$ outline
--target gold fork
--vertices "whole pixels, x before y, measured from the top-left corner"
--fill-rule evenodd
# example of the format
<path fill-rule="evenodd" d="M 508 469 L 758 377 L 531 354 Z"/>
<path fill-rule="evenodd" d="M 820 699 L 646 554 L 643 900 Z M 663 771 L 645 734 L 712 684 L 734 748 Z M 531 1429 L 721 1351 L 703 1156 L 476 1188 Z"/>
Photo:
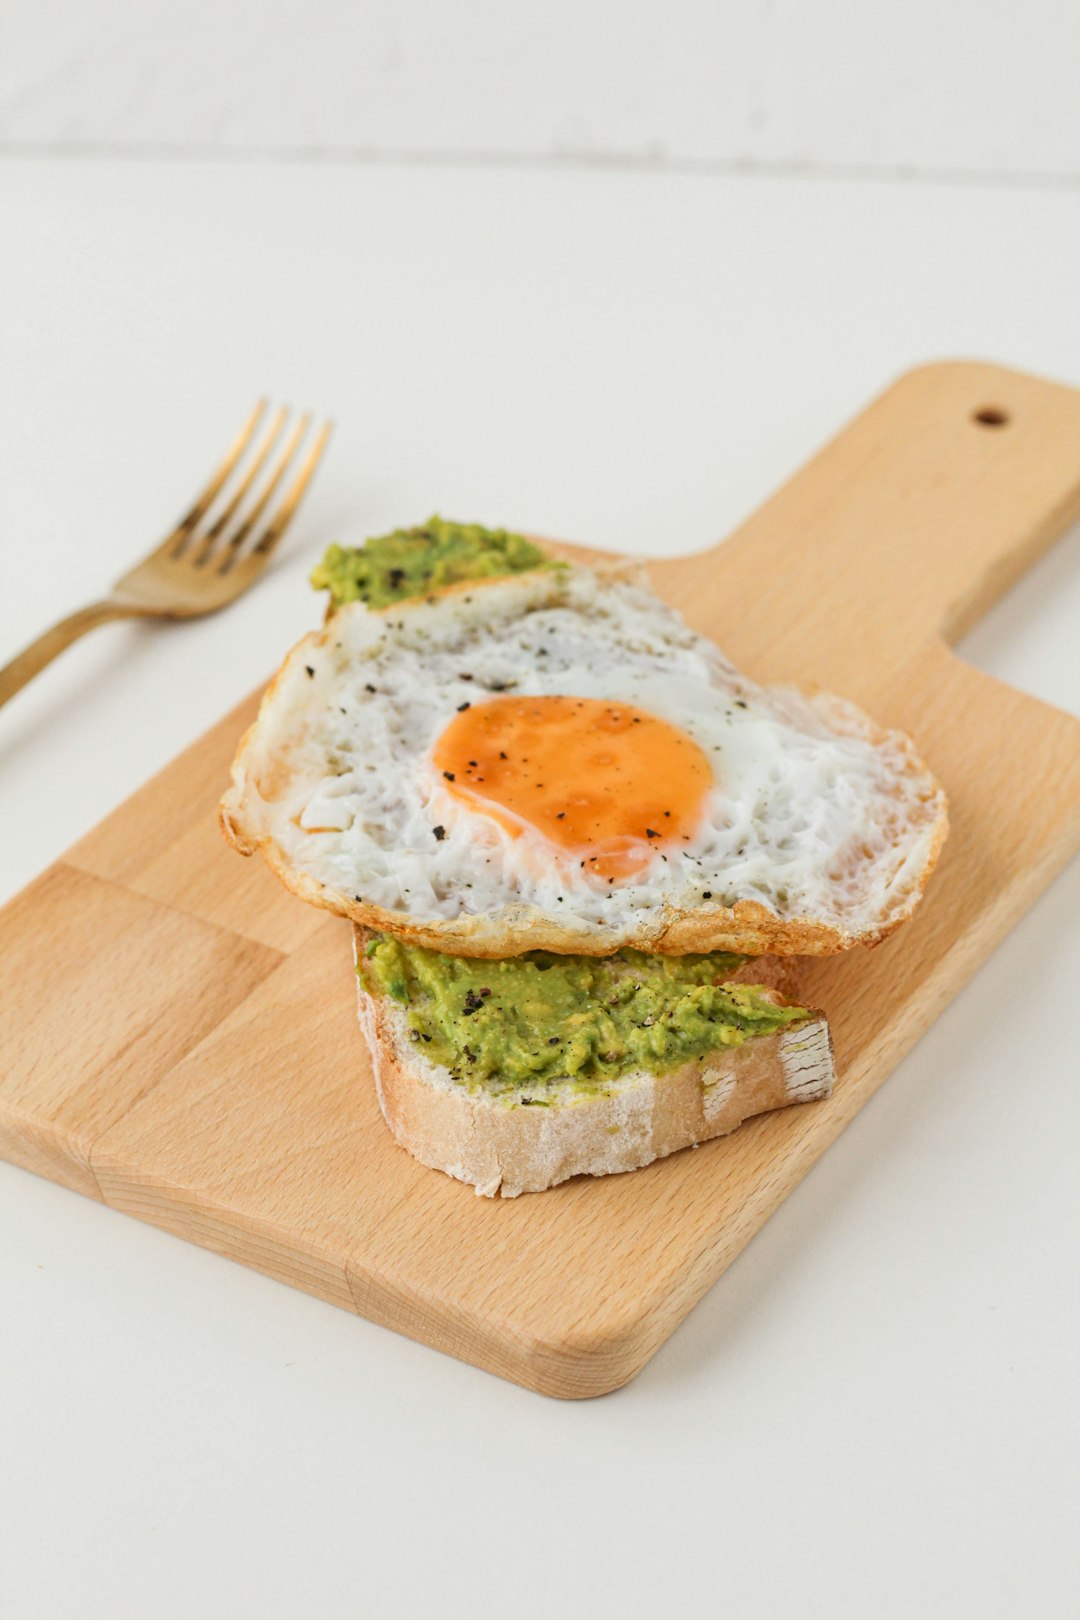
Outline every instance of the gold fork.
<path fill-rule="evenodd" d="M 137 617 L 190 618 L 217 611 L 247 591 L 262 574 L 297 509 L 322 456 L 332 428 L 330 421 L 322 423 L 299 465 L 296 475 L 273 514 L 257 529 L 267 507 L 282 482 L 313 422 L 305 412 L 292 428 L 261 492 L 242 516 L 240 510 L 281 439 L 290 413 L 286 406 L 276 412 L 263 441 L 231 493 L 225 488 L 253 441 L 267 408 L 260 400 L 211 479 L 179 523 L 159 546 L 114 584 L 107 598 L 75 612 L 49 629 L 0 670 L 0 706 L 85 632 L 114 619 Z M 226 502 L 208 525 L 204 524 L 220 495 Z"/>

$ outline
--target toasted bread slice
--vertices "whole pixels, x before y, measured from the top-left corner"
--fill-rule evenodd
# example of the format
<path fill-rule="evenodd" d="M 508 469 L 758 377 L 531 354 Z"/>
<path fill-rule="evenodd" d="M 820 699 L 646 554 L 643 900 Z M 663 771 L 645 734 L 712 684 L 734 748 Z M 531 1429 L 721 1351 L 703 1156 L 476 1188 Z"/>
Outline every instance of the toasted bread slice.
<path fill-rule="evenodd" d="M 829 1095 L 834 1079 L 831 1039 L 824 1015 L 817 1012 L 773 1034 L 756 1036 L 737 1048 L 723 1048 L 658 1074 L 637 1068 L 600 1090 L 584 1092 L 570 1077 L 547 1088 L 545 1104 L 480 1088 L 469 1090 L 453 1080 L 448 1070 L 428 1060 L 410 1036 L 404 1007 L 387 996 L 371 993 L 358 977 L 359 1018 L 369 1046 L 379 1103 L 396 1141 L 422 1163 L 473 1186 L 479 1195 L 508 1197 L 547 1189 L 575 1175 L 598 1176 L 634 1170 L 675 1151 L 729 1133 L 754 1115 Z M 731 979 L 757 983 L 791 982 L 791 964 L 759 958 L 745 966 Z M 355 930 L 358 951 L 366 936 Z"/>

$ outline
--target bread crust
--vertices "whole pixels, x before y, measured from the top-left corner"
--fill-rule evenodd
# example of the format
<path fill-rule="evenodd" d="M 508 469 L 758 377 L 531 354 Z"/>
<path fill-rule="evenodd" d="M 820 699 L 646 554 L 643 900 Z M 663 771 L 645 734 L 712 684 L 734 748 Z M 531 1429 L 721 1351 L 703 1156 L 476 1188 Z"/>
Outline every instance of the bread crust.
<path fill-rule="evenodd" d="M 369 993 L 358 978 L 358 1015 L 369 1046 L 382 1115 L 398 1143 L 422 1163 L 474 1187 L 478 1195 L 510 1197 L 546 1189 L 579 1174 L 597 1176 L 634 1170 L 680 1149 L 729 1133 L 753 1115 L 829 1095 L 834 1077 L 831 1037 L 824 1016 L 813 1010 L 808 1021 L 689 1062 L 659 1075 L 637 1070 L 617 1081 L 607 1093 L 581 1095 L 568 1083 L 559 1099 L 545 1108 L 497 1098 L 485 1092 L 470 1093 L 425 1059 L 408 1039 L 404 1012 L 396 1002 Z M 762 983 L 767 975 L 742 969 L 740 975 Z"/>

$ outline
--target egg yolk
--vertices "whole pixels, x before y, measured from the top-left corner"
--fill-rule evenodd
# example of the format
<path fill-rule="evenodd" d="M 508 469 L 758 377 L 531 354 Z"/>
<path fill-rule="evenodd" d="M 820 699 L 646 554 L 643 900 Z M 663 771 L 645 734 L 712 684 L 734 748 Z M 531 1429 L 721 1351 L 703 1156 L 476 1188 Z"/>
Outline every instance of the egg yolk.
<path fill-rule="evenodd" d="M 672 845 L 681 846 L 697 832 L 714 776 L 699 745 L 678 728 L 638 708 L 616 702 L 564 696 L 504 697 L 465 706 L 444 729 L 434 748 L 433 761 L 447 791 L 471 809 L 493 818 L 514 837 L 531 828 L 594 874 L 612 880 L 632 877 Z"/>

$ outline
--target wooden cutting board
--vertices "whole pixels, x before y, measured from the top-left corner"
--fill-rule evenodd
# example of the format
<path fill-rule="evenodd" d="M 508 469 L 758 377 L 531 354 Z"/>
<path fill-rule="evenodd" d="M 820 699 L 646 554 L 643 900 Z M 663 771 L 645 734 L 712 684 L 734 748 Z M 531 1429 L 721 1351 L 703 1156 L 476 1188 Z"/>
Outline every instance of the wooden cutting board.
<path fill-rule="evenodd" d="M 355 1015 L 348 925 L 293 900 L 257 860 L 243 861 L 220 840 L 214 814 L 236 740 L 256 708 L 249 700 L 164 770 L 13 901 L 0 916 L 0 1152 L 20 1165 L 537 1391 L 574 1398 L 604 1393 L 630 1380 L 817 1159 L 1080 843 L 1080 722 L 965 666 L 947 647 L 1080 513 L 1080 393 L 990 365 L 946 362 L 906 374 L 720 548 L 652 567 L 655 588 L 758 680 L 820 683 L 854 699 L 884 722 L 910 730 L 952 798 L 952 836 L 919 916 L 881 948 L 814 964 L 806 993 L 833 1021 L 841 1079 L 831 1100 L 760 1118 L 731 1136 L 626 1176 L 571 1182 L 544 1194 L 492 1202 L 416 1163 L 394 1144 L 379 1115 Z"/>

